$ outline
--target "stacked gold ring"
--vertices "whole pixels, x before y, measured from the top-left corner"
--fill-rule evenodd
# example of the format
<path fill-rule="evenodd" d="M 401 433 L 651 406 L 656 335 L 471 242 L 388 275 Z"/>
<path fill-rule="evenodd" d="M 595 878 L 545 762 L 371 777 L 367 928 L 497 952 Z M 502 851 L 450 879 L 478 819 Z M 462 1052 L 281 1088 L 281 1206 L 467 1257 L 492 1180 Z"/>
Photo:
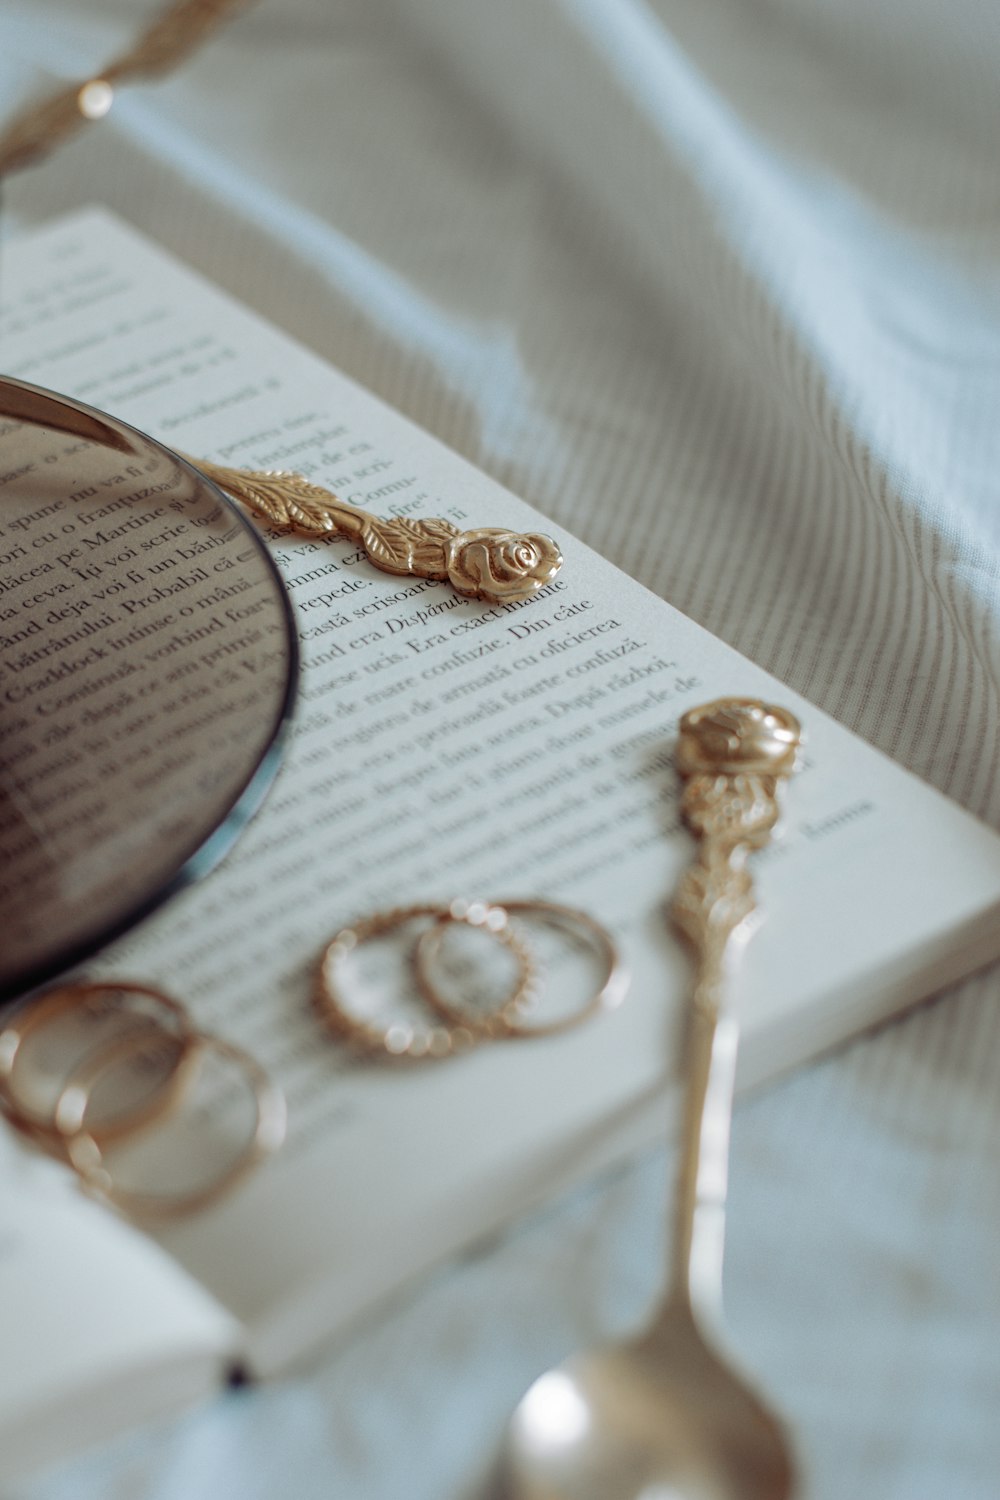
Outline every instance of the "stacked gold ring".
<path fill-rule="evenodd" d="M 568 1030 L 601 1011 L 617 1004 L 623 996 L 625 985 L 624 972 L 617 946 L 606 928 L 581 909 L 539 899 L 505 899 L 492 909 L 508 913 L 538 913 L 544 921 L 581 930 L 601 965 L 601 981 L 580 1007 L 568 1015 L 552 1021 L 532 1020 L 529 992 L 513 995 L 480 1025 L 489 1036 L 536 1037 L 552 1035 Z M 414 961 L 421 989 L 435 1010 L 457 1024 L 470 1024 L 464 1014 L 445 995 L 434 979 L 433 966 L 439 954 L 448 917 L 422 932 L 414 951 Z"/>
<path fill-rule="evenodd" d="M 71 1164 L 88 1191 L 135 1217 L 175 1217 L 204 1207 L 220 1198 L 257 1163 L 280 1146 L 286 1125 L 284 1097 L 255 1061 L 241 1049 L 196 1029 L 184 1005 L 162 990 L 130 981 L 76 982 L 56 988 L 24 1004 L 0 1029 L 0 1112 L 16 1128 L 40 1146 Z M 244 1149 L 209 1184 L 172 1196 L 120 1188 L 105 1163 L 107 1147 L 130 1140 L 179 1112 L 208 1054 L 223 1056 L 242 1071 L 254 1100 L 255 1121 Z M 125 1029 L 77 1057 L 57 1083 L 58 1092 L 50 1108 L 41 1109 L 29 1101 L 18 1081 L 18 1065 L 27 1041 L 78 1007 L 96 1009 L 103 1001 L 121 1009 Z M 143 1052 L 171 1048 L 163 1081 L 131 1106 L 103 1121 L 87 1118 L 97 1085 L 115 1068 L 131 1060 L 141 1064 Z M 150 1015 L 140 1007 L 151 1005 Z"/>
<path fill-rule="evenodd" d="M 358 1017 L 347 1004 L 343 982 L 343 967 L 348 955 L 362 943 L 415 919 L 429 918 L 436 922 L 460 921 L 489 933 L 511 951 L 519 968 L 515 987 L 504 1008 L 518 1005 L 529 992 L 535 972 L 528 952 L 510 928 L 502 909 L 482 903 L 452 903 L 448 906 L 440 904 L 423 904 L 380 911 L 340 930 L 324 950 L 319 969 L 316 1003 L 321 1017 L 336 1032 L 367 1050 L 382 1051 L 393 1057 L 406 1058 L 444 1057 L 470 1047 L 476 1039 L 476 1028 L 472 1024 L 430 1021 L 424 1025 L 393 1022 L 381 1026 Z"/>
<path fill-rule="evenodd" d="M 319 1016 L 337 1036 L 366 1051 L 399 1059 L 445 1058 L 469 1049 L 478 1041 L 548 1036 L 568 1029 L 621 1001 L 627 983 L 617 945 L 603 925 L 579 909 L 541 900 L 525 899 L 498 902 L 455 900 L 450 903 L 427 903 L 375 912 L 341 929 L 325 948 L 319 965 L 314 1000 Z M 362 944 L 419 918 L 427 921 L 413 948 L 413 965 L 417 991 L 430 1010 L 426 1022 L 397 1021 L 375 1022 L 359 1015 L 348 1000 L 346 970 L 349 956 Z M 592 949 L 600 967 L 600 981 L 573 1013 L 550 1021 L 532 1019 L 532 1006 L 540 991 L 539 971 L 528 945 L 509 918 L 510 913 L 537 913 L 544 921 L 578 930 Z M 518 971 L 508 994 L 484 1015 L 477 1015 L 449 999 L 434 973 L 446 927 L 455 922 L 477 928 L 503 944 L 514 956 Z"/>
<path fill-rule="evenodd" d="M 163 1021 L 149 1019 L 150 1028 L 171 1036 L 179 1045 L 179 1056 L 169 1079 L 168 1098 L 160 1102 L 154 1095 L 143 1101 L 135 1112 L 96 1129 L 100 1139 L 110 1140 L 150 1122 L 167 1109 L 183 1076 L 183 1063 L 193 1031 L 187 1012 L 181 1004 L 163 991 L 142 984 L 113 982 L 97 983 L 83 982 L 59 987 L 36 998 L 16 1012 L 5 1024 L 0 1034 L 0 1112 L 23 1133 L 41 1141 L 59 1144 L 61 1132 L 56 1122 L 59 1099 L 51 1110 L 43 1111 L 33 1107 L 17 1089 L 17 1065 L 30 1038 L 74 1008 L 112 997 L 139 997 L 153 1002 L 154 1010 L 162 1012 Z"/>
<path fill-rule="evenodd" d="M 132 1032 L 77 1071 L 56 1102 L 55 1123 L 65 1142 L 66 1156 L 88 1190 L 134 1218 L 172 1217 L 194 1212 L 218 1200 L 257 1165 L 281 1146 L 287 1125 L 284 1097 L 257 1062 L 247 1053 L 220 1038 L 195 1032 L 184 1058 L 185 1087 L 209 1052 L 230 1059 L 245 1073 L 254 1097 L 255 1121 L 244 1148 L 226 1169 L 209 1183 L 173 1199 L 154 1193 L 120 1188 L 106 1166 L 101 1141 L 84 1123 L 90 1093 L 104 1072 L 140 1050 L 145 1041 L 141 1034 Z"/>

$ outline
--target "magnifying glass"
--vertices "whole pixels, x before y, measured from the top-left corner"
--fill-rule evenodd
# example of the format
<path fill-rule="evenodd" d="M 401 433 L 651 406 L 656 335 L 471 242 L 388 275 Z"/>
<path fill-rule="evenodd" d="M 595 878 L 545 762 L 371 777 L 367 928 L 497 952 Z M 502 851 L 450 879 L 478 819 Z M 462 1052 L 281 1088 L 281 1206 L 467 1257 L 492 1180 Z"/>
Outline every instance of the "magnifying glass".
<path fill-rule="evenodd" d="M 183 885 L 208 871 L 223 857 L 261 800 L 276 771 L 292 708 L 299 669 L 296 633 L 286 590 L 258 532 L 205 476 L 160 443 L 84 404 L 13 379 L 0 380 L 0 1000 L 13 998 L 70 967 L 137 922 Z"/>

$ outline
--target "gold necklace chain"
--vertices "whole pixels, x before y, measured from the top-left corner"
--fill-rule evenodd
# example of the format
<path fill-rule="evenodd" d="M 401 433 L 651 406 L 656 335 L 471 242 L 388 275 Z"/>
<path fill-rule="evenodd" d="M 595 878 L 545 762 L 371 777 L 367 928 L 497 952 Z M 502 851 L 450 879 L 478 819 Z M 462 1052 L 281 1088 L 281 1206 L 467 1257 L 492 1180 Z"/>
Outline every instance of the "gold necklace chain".
<path fill-rule="evenodd" d="M 250 6 L 254 0 L 173 0 L 138 38 L 130 49 L 110 61 L 104 69 L 87 79 L 66 85 L 41 103 L 27 106 L 0 134 L 0 176 L 30 165 L 89 123 L 104 118 L 113 104 L 115 85 L 165 73 L 188 57 L 227 21 Z"/>

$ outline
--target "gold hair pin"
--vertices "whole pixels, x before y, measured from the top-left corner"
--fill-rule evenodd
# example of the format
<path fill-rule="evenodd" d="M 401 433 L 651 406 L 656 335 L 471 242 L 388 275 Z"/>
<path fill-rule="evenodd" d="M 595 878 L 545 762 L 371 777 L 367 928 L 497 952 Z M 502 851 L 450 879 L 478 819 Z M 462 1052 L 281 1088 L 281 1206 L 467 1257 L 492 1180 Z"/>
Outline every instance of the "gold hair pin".
<path fill-rule="evenodd" d="M 555 578 L 564 560 L 554 539 L 542 533 L 520 533 L 501 528 L 459 529 L 444 518 L 412 519 L 401 517 L 380 518 L 342 501 L 334 493 L 294 472 L 233 469 L 181 454 L 189 462 L 254 515 L 269 524 L 311 535 L 339 535 L 360 544 L 372 565 L 389 573 L 450 582 L 459 594 L 499 605 L 528 601 Z"/>

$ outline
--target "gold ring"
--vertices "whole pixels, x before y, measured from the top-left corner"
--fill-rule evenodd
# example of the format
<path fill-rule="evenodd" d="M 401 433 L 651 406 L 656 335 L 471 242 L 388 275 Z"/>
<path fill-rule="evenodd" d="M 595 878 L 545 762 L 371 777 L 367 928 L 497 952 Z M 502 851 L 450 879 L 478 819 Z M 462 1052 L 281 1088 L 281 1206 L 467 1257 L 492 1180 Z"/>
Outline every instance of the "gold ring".
<path fill-rule="evenodd" d="M 493 1039 L 517 1034 L 516 1017 L 538 996 L 537 967 L 530 951 L 515 928 L 509 922 L 507 905 L 456 898 L 437 918 L 435 924 L 419 936 L 414 951 L 414 964 L 417 980 L 422 996 L 434 1010 L 452 1024 L 471 1030 L 474 1036 Z M 438 952 L 444 928 L 453 923 L 461 923 L 487 932 L 503 941 L 514 955 L 518 965 L 517 979 L 510 994 L 484 1014 L 477 1014 L 456 1004 L 444 1001 L 430 974 L 431 963 Z M 428 948 L 432 949 L 431 959 L 424 958 Z"/>
<path fill-rule="evenodd" d="M 85 1061 L 74 1073 L 57 1102 L 55 1115 L 69 1161 L 89 1191 L 134 1218 L 169 1218 L 186 1214 L 214 1203 L 257 1164 L 278 1149 L 286 1136 L 287 1114 L 284 1095 L 255 1060 L 243 1050 L 219 1038 L 201 1032 L 191 1038 L 186 1072 L 200 1068 L 207 1053 L 214 1053 L 235 1062 L 242 1069 L 254 1098 L 255 1122 L 247 1143 L 233 1163 L 208 1185 L 173 1197 L 153 1192 L 128 1190 L 117 1187 L 99 1142 L 85 1124 L 87 1104 L 101 1073 L 139 1051 L 149 1038 L 138 1031 L 123 1037 L 95 1057 Z M 147 1120 L 144 1131 L 154 1128 L 157 1121 Z"/>
<path fill-rule="evenodd" d="M 430 918 L 438 923 L 461 922 L 484 931 L 505 945 L 513 953 L 519 969 L 513 991 L 495 1014 L 499 1015 L 512 1006 L 520 1005 L 530 992 L 535 972 L 529 954 L 508 924 L 505 911 L 490 903 L 457 901 L 448 905 L 438 904 L 416 905 L 376 913 L 341 930 L 325 948 L 319 967 L 316 1004 L 322 1018 L 336 1032 L 369 1050 L 387 1052 L 392 1058 L 442 1058 L 466 1049 L 489 1030 L 487 1022 L 479 1023 L 465 1015 L 452 1012 L 444 1024 L 391 1021 L 383 1026 L 361 1018 L 352 1012 L 344 999 L 341 970 L 348 955 L 364 942 L 413 919 Z"/>
<path fill-rule="evenodd" d="M 617 1006 L 624 997 L 627 979 L 618 948 L 607 929 L 583 910 L 547 901 L 529 900 L 498 901 L 493 908 L 512 914 L 538 912 L 543 920 L 582 931 L 596 955 L 600 966 L 600 980 L 596 989 L 587 995 L 584 1004 L 569 1015 L 556 1020 L 532 1022 L 525 1005 L 528 995 L 509 1001 L 494 1014 L 494 1034 L 524 1038 L 551 1035 L 567 1030 L 599 1011 Z M 422 991 L 434 1009 L 445 1018 L 466 1024 L 464 1012 L 443 994 L 434 981 L 432 969 L 439 952 L 448 918 L 439 921 L 422 933 L 416 944 L 414 960 Z M 503 930 L 510 933 L 512 928 L 505 925 Z"/>
<path fill-rule="evenodd" d="M 76 982 L 49 991 L 24 1005 L 0 1030 L 0 1110 L 17 1129 L 39 1142 L 53 1144 L 59 1135 L 55 1118 L 57 1103 L 46 1113 L 33 1108 L 17 1095 L 16 1065 L 26 1039 L 77 1005 L 86 1006 L 101 997 L 120 999 L 128 997 L 151 1001 L 170 1024 L 164 1028 L 160 1016 L 148 1017 L 149 1027 L 142 1027 L 140 1034 L 146 1035 L 149 1028 L 158 1028 L 178 1042 L 178 1055 L 167 1084 L 135 1107 L 94 1128 L 95 1138 L 108 1142 L 161 1115 L 172 1106 L 183 1084 L 183 1061 L 195 1035 L 185 1007 L 165 992 L 137 982 Z M 131 1008 L 126 1000 L 123 1011 Z"/>

